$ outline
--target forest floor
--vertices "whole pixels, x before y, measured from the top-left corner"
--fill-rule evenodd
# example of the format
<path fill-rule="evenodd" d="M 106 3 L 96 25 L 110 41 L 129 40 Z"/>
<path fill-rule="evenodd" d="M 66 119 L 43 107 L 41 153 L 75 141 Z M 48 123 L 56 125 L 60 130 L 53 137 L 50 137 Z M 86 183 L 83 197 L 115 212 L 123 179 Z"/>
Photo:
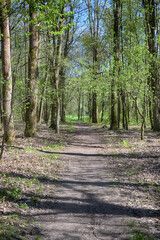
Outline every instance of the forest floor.
<path fill-rule="evenodd" d="M 61 133 L 57 135 L 45 125 L 39 126 L 37 137 L 33 138 L 24 138 L 23 134 L 24 126 L 20 121 L 17 125 L 16 136 L 16 140 L 13 146 L 6 146 L 3 158 L 0 164 L 0 240 L 74 240 L 128 240 L 132 239 L 143 240 L 156 240 L 160 239 L 160 213 L 159 209 L 160 203 L 160 134 L 146 129 L 144 142 L 140 140 L 140 131 L 133 127 L 128 131 L 122 130 L 116 131 L 112 131 L 105 128 L 101 124 L 92 126 L 82 123 L 65 124 L 61 126 Z"/>

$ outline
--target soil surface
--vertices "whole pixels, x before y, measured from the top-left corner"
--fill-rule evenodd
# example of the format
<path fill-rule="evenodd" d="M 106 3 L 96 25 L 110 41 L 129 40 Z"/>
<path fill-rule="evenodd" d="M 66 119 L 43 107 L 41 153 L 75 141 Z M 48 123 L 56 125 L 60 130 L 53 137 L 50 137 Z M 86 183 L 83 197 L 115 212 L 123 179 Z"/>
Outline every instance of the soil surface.
<path fill-rule="evenodd" d="M 71 128 L 70 133 L 63 132 L 58 138 L 58 142 L 67 142 L 67 145 L 61 149 L 57 149 L 41 148 L 42 143 L 48 139 L 48 144 L 55 142 L 52 133 L 49 135 L 45 129 L 38 135 L 39 143 L 36 138 L 32 146 L 37 149 L 35 158 L 41 159 L 41 163 L 38 166 L 34 161 L 34 151 L 22 153 L 23 159 L 29 158 L 33 165 L 37 167 L 33 169 L 33 175 L 31 175 L 31 168 L 28 172 L 29 167 L 23 168 L 23 174 L 18 172 L 22 172 L 21 166 L 15 171 L 11 170 L 12 166 L 3 165 L 2 172 L 12 175 L 30 179 L 36 176 L 37 181 L 43 182 L 44 190 L 38 196 L 33 204 L 29 195 L 25 195 L 25 188 L 23 196 L 19 201 L 28 203 L 29 210 L 24 211 L 24 215 L 34 219 L 36 226 L 31 229 L 29 233 L 25 232 L 26 239 L 63 240 L 106 240 L 153 239 L 157 240 L 160 239 L 160 213 L 159 208 L 160 198 L 160 183 L 159 179 L 160 161 L 160 140 L 159 135 L 150 131 L 146 131 L 146 137 L 144 141 L 140 141 L 140 132 L 134 129 L 127 131 L 122 130 L 118 131 L 111 131 L 101 125 L 98 127 L 90 126 L 84 123 L 76 123 L 74 128 Z M 42 164 L 47 155 L 52 156 L 58 156 L 58 160 L 55 161 L 53 165 Z M 4 210 L 6 215 L 12 211 L 8 204 L 8 210 Z M 21 163 L 16 160 L 16 166 Z M 35 194 L 31 191 L 31 195 Z M 39 234 L 40 238 L 36 238 Z M 20 141 L 19 148 L 21 149 Z"/>
<path fill-rule="evenodd" d="M 61 159 L 68 168 L 66 172 L 57 183 L 59 186 L 56 195 L 52 200 L 43 202 L 42 207 L 45 210 L 36 217 L 37 222 L 41 222 L 45 229 L 44 233 L 45 239 L 68 240 L 90 240 L 99 239 L 110 240 L 130 239 L 131 233 L 131 228 L 134 228 L 135 220 L 141 219 L 141 223 L 143 227 L 148 223 L 151 229 L 152 234 L 157 232 L 157 240 L 158 234 L 155 224 L 159 215 L 157 207 L 146 204 L 146 197 L 144 193 L 137 189 L 141 184 L 123 181 L 117 177 L 122 173 L 119 163 L 113 154 L 117 154 L 116 158 L 124 158 L 130 156 L 125 156 L 113 146 L 106 145 L 104 138 L 104 131 L 95 129 L 84 124 L 76 124 L 75 133 L 71 137 L 67 146 L 61 154 Z M 136 204 L 134 194 L 137 194 L 137 198 L 141 198 Z M 140 154 L 136 157 L 141 160 Z M 116 177 L 114 173 L 119 172 Z"/>

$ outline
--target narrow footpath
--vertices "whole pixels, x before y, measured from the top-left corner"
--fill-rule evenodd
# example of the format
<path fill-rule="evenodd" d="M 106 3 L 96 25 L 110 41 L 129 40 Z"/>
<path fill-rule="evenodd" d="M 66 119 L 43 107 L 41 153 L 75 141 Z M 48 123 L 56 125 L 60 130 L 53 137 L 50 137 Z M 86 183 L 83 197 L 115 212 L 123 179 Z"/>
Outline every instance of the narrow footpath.
<path fill-rule="evenodd" d="M 36 215 L 35 219 L 43 228 L 43 235 L 45 240 L 111 240 L 129 240 L 131 235 L 131 229 L 130 224 L 137 218 L 141 217 L 141 212 L 143 212 L 143 217 L 151 217 L 156 215 L 156 211 L 150 211 L 138 208 L 133 208 L 128 205 L 128 201 L 129 195 L 122 194 L 121 183 L 116 181 L 112 174 L 109 162 L 109 156 L 105 154 L 105 146 L 102 131 L 96 131 L 93 127 L 80 123 L 75 126 L 75 133 L 72 135 L 68 145 L 61 153 L 60 158 L 67 166 L 65 173 L 56 181 L 57 188 L 54 199 L 49 199 L 44 201 L 41 206 L 44 211 Z M 125 187 L 123 185 L 123 193 Z"/>

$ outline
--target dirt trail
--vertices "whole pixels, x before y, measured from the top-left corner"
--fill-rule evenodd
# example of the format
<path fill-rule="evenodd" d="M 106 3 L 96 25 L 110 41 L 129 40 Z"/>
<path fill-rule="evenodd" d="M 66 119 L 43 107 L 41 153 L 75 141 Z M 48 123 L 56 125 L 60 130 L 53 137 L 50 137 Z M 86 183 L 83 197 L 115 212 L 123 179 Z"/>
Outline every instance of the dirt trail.
<path fill-rule="evenodd" d="M 61 154 L 61 160 L 69 167 L 57 182 L 57 191 L 54 199 L 47 199 L 41 203 L 41 207 L 42 211 L 36 214 L 35 219 L 44 228 L 43 235 L 45 240 L 92 240 L 96 239 L 101 240 L 120 240 L 130 240 L 131 230 L 129 224 L 137 218 L 142 217 L 149 217 L 151 218 L 156 216 L 156 209 L 155 211 L 128 206 L 128 202 L 130 198 L 130 193 L 124 192 L 125 184 L 116 181 L 112 174 L 110 166 L 110 157 L 105 154 L 105 146 L 102 131 L 95 131 L 93 127 L 81 123 L 76 125 L 75 132 L 71 137 L 69 144 Z"/>

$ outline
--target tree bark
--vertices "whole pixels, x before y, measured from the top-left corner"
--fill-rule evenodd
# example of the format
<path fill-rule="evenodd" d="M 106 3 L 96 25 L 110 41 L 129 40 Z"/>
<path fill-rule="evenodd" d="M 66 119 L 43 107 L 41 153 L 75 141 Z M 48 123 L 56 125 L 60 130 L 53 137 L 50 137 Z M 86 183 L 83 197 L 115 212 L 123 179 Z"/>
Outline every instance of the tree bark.
<path fill-rule="evenodd" d="M 38 118 L 38 123 L 41 124 L 42 118 L 43 108 L 44 102 L 44 98 L 46 91 L 46 89 L 48 81 L 48 76 L 49 78 L 48 71 L 48 65 L 46 68 L 46 74 L 45 75 L 43 88 L 41 97 L 39 109 Z"/>
<path fill-rule="evenodd" d="M 95 92 L 93 92 L 92 99 L 92 123 L 98 123 L 98 108 L 97 93 Z"/>
<path fill-rule="evenodd" d="M 80 120 L 80 117 L 81 113 L 80 115 L 81 111 L 81 90 L 79 88 L 79 92 L 78 90 L 79 94 L 78 99 L 78 120 Z"/>
<path fill-rule="evenodd" d="M 47 98 L 44 104 L 44 120 L 46 124 L 48 124 L 50 116 L 50 108 L 48 103 L 48 99 Z"/>
<path fill-rule="evenodd" d="M 26 111 L 26 116 L 25 120 L 26 120 L 25 132 L 25 136 L 29 137 L 33 137 L 36 135 L 37 127 L 37 99 L 38 91 L 37 87 L 38 73 L 38 32 L 36 20 L 37 16 L 37 12 L 35 11 L 35 7 L 34 3 L 30 3 L 29 9 L 30 15 L 30 25 L 29 32 L 30 30 L 29 43 L 29 50 L 28 69 L 27 92 Z"/>
<path fill-rule="evenodd" d="M 149 115 L 151 127 L 152 131 L 153 129 L 153 117 L 152 104 L 150 96 L 149 98 Z"/>
<path fill-rule="evenodd" d="M 11 61 L 10 40 L 10 35 L 9 26 L 10 22 L 9 23 L 8 9 L 7 9 L 9 2 L 10 1 L 4 0 L 0 2 L 1 28 L 2 40 L 1 44 L 2 50 L 2 63 L 3 83 L 3 115 L 4 135 L 4 141 L 5 141 L 10 144 L 14 141 L 15 137 L 14 128 L 13 116 L 12 109 L 12 102 L 13 104 L 12 97 L 12 80 Z"/>
<path fill-rule="evenodd" d="M 66 87 L 65 89 L 66 81 L 66 66 L 62 66 L 61 71 L 61 90 L 62 94 L 61 95 L 61 120 L 64 124 L 66 120 L 66 105 L 67 107 L 66 98 Z M 65 40 L 63 56 L 64 56 L 64 60 L 66 60 L 69 52 L 70 46 L 73 41 L 73 36 L 70 42 L 70 28 L 67 28 L 65 32 Z M 70 10 L 71 12 L 75 11 L 73 9 L 73 5 L 75 5 L 71 2 L 73 1 L 69 1 Z M 71 15 L 68 22 L 70 24 L 72 24 L 73 20 L 73 18 Z"/>
<path fill-rule="evenodd" d="M 64 124 L 66 121 L 66 98 L 65 83 L 66 82 L 65 75 L 65 69 L 66 68 L 62 67 L 61 72 L 61 120 Z"/>
<path fill-rule="evenodd" d="M 123 116 L 123 128 L 127 130 L 128 130 L 128 124 L 127 113 L 127 109 L 126 96 L 126 92 L 124 91 L 122 91 L 122 102 Z"/>
<path fill-rule="evenodd" d="M 141 124 L 141 140 L 144 140 L 144 132 L 145 120 L 145 116 L 140 110 L 139 105 L 138 107 L 138 102 L 137 97 L 135 97 L 130 93 L 131 96 L 135 103 L 135 106 L 137 110 L 137 112 L 140 116 L 142 121 Z"/>
<path fill-rule="evenodd" d="M 89 122 L 91 122 L 92 118 L 92 96 L 90 92 L 89 91 L 88 98 L 88 110 L 89 118 Z"/>
<path fill-rule="evenodd" d="M 151 86 L 153 94 L 153 130 L 156 131 L 160 131 L 160 119 L 159 98 L 160 92 L 158 66 L 156 58 L 157 57 L 156 40 L 155 34 L 156 28 L 155 6 L 155 0 L 143 0 L 145 11 L 146 26 L 148 37 L 148 45 L 151 58 L 150 69 L 150 78 L 149 85 Z"/>
<path fill-rule="evenodd" d="M 104 118 L 105 105 L 104 96 L 104 92 L 102 95 L 102 99 L 101 103 L 102 109 L 101 118 L 101 122 L 103 122 Z"/>
<path fill-rule="evenodd" d="M 55 131 L 56 127 L 56 105 L 55 101 L 56 103 L 55 90 L 55 76 L 56 60 L 56 40 L 54 34 L 53 36 L 53 40 L 52 38 L 53 45 L 53 49 L 54 53 L 53 57 L 50 61 L 51 67 L 51 83 L 52 89 L 51 102 L 52 100 L 51 107 L 51 121 L 50 128 L 54 129 Z"/>
<path fill-rule="evenodd" d="M 59 76 L 60 70 L 60 65 L 62 50 L 62 34 L 58 37 L 57 52 L 56 64 L 55 77 L 55 86 L 56 108 L 56 125 L 55 127 L 56 133 L 59 133 L 59 129 L 60 115 L 60 101 L 59 90 L 60 74 Z M 62 26 L 63 22 L 62 21 L 60 28 L 61 30 Z"/>
<path fill-rule="evenodd" d="M 116 130 L 117 128 L 118 130 L 118 96 L 116 83 L 115 78 L 117 78 L 119 73 L 119 36 L 119 22 L 120 4 L 120 0 L 114 0 L 114 4 L 113 8 L 114 12 L 114 63 L 113 76 L 114 74 L 111 84 L 111 120 L 110 129 Z"/>
<path fill-rule="evenodd" d="M 84 111 L 84 93 L 82 93 L 82 102 L 81 115 L 81 120 L 85 121 L 84 120 L 84 114 L 85 116 Z"/>

